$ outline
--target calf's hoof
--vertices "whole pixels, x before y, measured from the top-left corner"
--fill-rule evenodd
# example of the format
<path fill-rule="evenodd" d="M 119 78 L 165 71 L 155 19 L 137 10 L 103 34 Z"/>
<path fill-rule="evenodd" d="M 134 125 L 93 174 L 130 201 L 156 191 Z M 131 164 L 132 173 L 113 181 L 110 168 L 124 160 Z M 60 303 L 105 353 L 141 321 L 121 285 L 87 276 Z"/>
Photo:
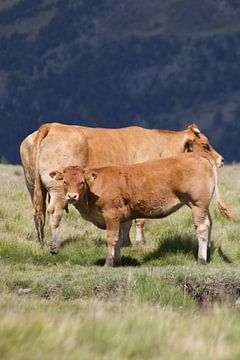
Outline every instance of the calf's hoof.
<path fill-rule="evenodd" d="M 198 260 L 198 264 L 201 265 L 206 265 L 207 263 L 207 261 L 203 259 L 199 258 Z"/>

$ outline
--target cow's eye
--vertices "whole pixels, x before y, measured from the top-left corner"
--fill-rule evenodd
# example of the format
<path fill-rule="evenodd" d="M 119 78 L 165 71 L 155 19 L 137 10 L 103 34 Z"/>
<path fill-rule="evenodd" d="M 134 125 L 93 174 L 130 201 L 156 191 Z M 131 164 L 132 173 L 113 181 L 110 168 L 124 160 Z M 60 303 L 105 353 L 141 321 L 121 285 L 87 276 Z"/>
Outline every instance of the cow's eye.
<path fill-rule="evenodd" d="M 80 180 L 80 185 L 83 185 L 84 184 L 84 180 L 82 180 L 81 182 Z"/>
<path fill-rule="evenodd" d="M 202 143 L 202 145 L 204 149 L 209 151 L 210 150 L 210 146 L 206 143 Z"/>

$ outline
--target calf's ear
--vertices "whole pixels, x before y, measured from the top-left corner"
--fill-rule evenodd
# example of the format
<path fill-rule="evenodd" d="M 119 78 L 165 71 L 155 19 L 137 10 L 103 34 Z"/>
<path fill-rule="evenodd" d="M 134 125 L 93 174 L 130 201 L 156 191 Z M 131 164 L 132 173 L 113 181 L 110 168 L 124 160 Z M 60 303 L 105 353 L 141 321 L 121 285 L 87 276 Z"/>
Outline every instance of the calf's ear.
<path fill-rule="evenodd" d="M 87 183 L 91 183 L 94 182 L 94 181 L 97 177 L 97 173 L 93 172 L 92 172 L 85 174 L 84 178 Z"/>
<path fill-rule="evenodd" d="M 60 171 L 54 170 L 56 171 L 53 171 L 49 173 L 50 177 L 54 180 L 63 180 L 63 175 Z"/>

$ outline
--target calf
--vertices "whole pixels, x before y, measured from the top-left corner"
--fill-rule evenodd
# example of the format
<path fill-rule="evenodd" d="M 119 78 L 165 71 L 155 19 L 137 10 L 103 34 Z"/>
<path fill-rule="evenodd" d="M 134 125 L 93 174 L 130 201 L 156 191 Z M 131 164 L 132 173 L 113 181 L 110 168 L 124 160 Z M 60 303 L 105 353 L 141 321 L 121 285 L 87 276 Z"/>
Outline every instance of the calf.
<path fill-rule="evenodd" d="M 125 222 L 132 219 L 141 218 L 164 218 L 177 210 L 185 204 L 192 210 L 193 221 L 196 228 L 199 246 L 198 253 L 198 262 L 206 264 L 207 258 L 207 250 L 210 246 L 211 226 L 212 222 L 209 210 L 210 203 L 215 189 L 218 207 L 222 214 L 232 219 L 234 218 L 221 202 L 218 189 L 217 172 L 215 162 L 211 156 L 205 152 L 179 154 L 172 157 L 127 166 L 117 167 L 84 168 L 77 166 L 71 166 L 64 168 L 63 172 L 54 171 L 49 174 L 55 181 L 63 181 L 67 204 L 73 204 L 78 210 L 83 218 L 91 222 L 100 228 L 107 230 L 108 254 L 104 265 L 111 266 L 121 263 L 120 249 L 121 245 L 121 235 Z"/>

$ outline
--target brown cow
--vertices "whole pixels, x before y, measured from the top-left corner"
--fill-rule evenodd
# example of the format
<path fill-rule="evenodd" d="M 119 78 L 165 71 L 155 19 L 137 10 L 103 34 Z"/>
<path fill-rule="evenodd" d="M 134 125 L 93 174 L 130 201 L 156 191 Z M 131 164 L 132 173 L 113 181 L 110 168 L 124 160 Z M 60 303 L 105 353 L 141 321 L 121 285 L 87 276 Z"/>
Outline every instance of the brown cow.
<path fill-rule="evenodd" d="M 223 159 L 211 146 L 207 138 L 203 135 L 195 124 L 188 126 L 184 131 L 172 131 L 150 130 L 139 127 L 130 127 L 119 129 L 92 128 L 79 126 L 73 126 L 54 123 L 41 126 L 38 131 L 31 134 L 21 143 L 20 153 L 25 175 L 26 184 L 32 199 L 34 211 L 34 218 L 40 244 L 44 245 L 44 236 L 43 232 L 45 220 L 46 204 L 46 195 L 49 194 L 50 202 L 47 209 L 52 236 L 51 253 L 57 253 L 59 249 L 59 225 L 65 206 L 65 199 L 63 187 L 60 183 L 53 182 L 48 174 L 53 168 L 62 171 L 64 167 L 75 164 L 83 167 L 90 166 L 126 165 L 164 157 L 187 151 L 193 151 L 196 147 L 205 148 L 210 152 L 216 155 L 218 166 L 222 165 Z M 137 239 L 142 240 L 143 233 L 142 228 L 143 220 L 138 221 Z M 124 242 L 129 242 L 129 225 L 125 224 Z"/>
<path fill-rule="evenodd" d="M 225 208 L 220 199 L 218 187 L 216 165 L 212 157 L 206 152 L 197 152 L 195 153 L 182 154 L 167 158 L 121 167 L 82 168 L 78 166 L 66 167 L 63 172 L 53 171 L 49 174 L 55 181 L 64 184 L 67 203 L 73 203 L 84 219 L 90 221 L 100 228 L 107 230 L 108 254 L 104 265 L 113 266 L 121 263 L 120 249 L 121 245 L 121 226 L 127 221 L 137 218 L 163 218 L 178 210 L 181 206 L 186 205 L 191 209 L 194 223 L 196 227 L 199 245 L 198 256 L 199 263 L 207 263 L 207 249 L 210 244 L 211 228 L 211 219 L 209 211 L 210 202 L 215 189 L 218 206 L 222 214 L 233 219 L 233 215 Z"/>

